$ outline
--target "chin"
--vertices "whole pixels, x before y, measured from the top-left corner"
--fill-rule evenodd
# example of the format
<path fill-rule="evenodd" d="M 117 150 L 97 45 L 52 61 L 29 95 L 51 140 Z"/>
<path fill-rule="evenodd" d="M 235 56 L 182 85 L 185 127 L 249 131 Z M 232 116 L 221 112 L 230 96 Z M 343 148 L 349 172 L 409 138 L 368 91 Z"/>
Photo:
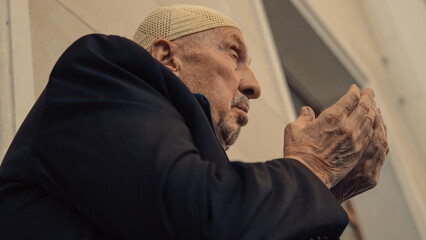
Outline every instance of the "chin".
<path fill-rule="evenodd" d="M 236 141 L 239 135 L 241 128 L 239 127 L 230 131 L 221 131 L 221 136 L 219 140 L 224 150 L 228 150 Z"/>
<path fill-rule="evenodd" d="M 224 149 L 227 150 L 235 143 L 240 133 L 241 127 L 245 125 L 246 125 L 247 122 L 245 118 L 242 122 L 242 120 L 240 116 L 236 114 L 229 114 L 225 117 L 220 119 L 218 123 L 215 127 L 216 134 L 219 140 L 219 141 Z"/>

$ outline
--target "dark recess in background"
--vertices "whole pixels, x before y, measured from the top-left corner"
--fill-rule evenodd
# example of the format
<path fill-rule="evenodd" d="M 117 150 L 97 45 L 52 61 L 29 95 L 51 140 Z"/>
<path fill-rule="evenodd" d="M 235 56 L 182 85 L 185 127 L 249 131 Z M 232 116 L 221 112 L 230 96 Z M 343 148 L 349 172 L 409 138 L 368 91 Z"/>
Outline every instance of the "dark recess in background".
<path fill-rule="evenodd" d="M 296 111 L 298 113 L 301 106 L 308 105 L 312 107 L 317 114 L 338 100 L 347 90 L 351 84 L 357 83 L 347 70 L 328 47 L 293 5 L 289 0 L 263 0 L 264 5 L 277 49 L 284 70 Z"/>

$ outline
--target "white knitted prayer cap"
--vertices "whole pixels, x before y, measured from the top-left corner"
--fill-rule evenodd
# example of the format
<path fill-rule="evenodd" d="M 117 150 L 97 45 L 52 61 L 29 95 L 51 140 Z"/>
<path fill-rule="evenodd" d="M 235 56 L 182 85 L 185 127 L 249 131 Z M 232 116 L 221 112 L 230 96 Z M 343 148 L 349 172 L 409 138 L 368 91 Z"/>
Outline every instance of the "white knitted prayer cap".
<path fill-rule="evenodd" d="M 171 41 L 184 36 L 210 29 L 218 27 L 227 26 L 238 27 L 233 20 L 212 9 L 203 6 L 187 5 L 170 5 L 172 6 L 158 8 L 148 15 L 139 26 L 134 35 L 133 40 L 144 48 L 148 50 L 156 39 L 163 38 Z"/>

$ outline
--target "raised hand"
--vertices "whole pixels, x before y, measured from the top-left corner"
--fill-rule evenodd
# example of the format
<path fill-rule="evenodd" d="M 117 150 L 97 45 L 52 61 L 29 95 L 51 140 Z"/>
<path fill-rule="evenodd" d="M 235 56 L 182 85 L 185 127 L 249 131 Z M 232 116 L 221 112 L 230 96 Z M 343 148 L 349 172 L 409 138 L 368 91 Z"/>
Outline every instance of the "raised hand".
<path fill-rule="evenodd" d="M 387 129 L 379 109 L 375 119 L 373 128 L 374 132 L 371 140 L 367 148 L 361 158 L 359 162 L 351 172 L 336 185 L 331 190 L 338 200 L 342 202 L 374 187 L 378 184 L 381 168 L 389 151 L 387 136 Z"/>
<path fill-rule="evenodd" d="M 374 90 L 367 88 L 361 92 L 359 88 L 352 84 L 349 90 L 339 101 L 319 115 L 316 120 L 313 110 L 309 107 L 303 107 L 298 118 L 294 121 L 286 126 L 284 137 L 284 158 L 292 158 L 299 161 L 306 166 L 315 174 L 319 177 L 328 188 L 332 188 L 341 180 L 357 165 L 370 142 L 373 136 L 373 126 L 376 110 L 374 98 Z"/>

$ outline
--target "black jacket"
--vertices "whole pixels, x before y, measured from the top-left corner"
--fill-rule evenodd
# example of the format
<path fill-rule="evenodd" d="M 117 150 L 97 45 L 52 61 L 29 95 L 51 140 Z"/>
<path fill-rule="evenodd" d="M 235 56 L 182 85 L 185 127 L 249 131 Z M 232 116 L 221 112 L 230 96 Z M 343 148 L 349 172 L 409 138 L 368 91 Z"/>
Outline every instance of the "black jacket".
<path fill-rule="evenodd" d="M 278 159 L 263 163 L 230 162 L 216 137 L 210 121 L 208 101 L 201 96 L 195 97 L 177 77 L 149 55 L 143 48 L 125 38 L 95 34 L 83 37 L 70 46 L 58 61 L 52 72 L 47 86 L 19 130 L 0 168 L 0 240 L 17 239 L 201 239 L 306 239 L 327 236 L 329 240 L 338 238 L 347 223 L 347 216 L 329 190 L 303 165 L 292 159 Z"/>

